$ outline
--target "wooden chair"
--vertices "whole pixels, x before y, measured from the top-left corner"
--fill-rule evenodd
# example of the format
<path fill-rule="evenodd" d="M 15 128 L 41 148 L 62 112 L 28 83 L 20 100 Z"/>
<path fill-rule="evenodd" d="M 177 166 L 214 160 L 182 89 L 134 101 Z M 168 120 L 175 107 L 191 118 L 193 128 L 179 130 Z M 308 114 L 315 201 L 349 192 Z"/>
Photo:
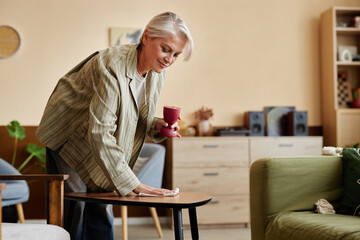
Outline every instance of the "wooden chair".
<path fill-rule="evenodd" d="M 21 224 L 5 223 L 1 224 L 2 220 L 2 215 L 0 211 L 0 240 L 3 233 L 6 232 L 9 239 L 12 239 L 11 234 L 16 234 L 17 239 L 59 239 L 70 240 L 70 236 L 63 228 L 63 216 L 64 182 L 69 176 L 61 174 L 52 175 L 48 174 L 27 174 L 22 175 L 0 175 L 0 180 L 44 180 L 49 181 L 49 225 L 37 224 Z M 2 209 L 1 202 L 1 192 L 6 189 L 6 184 L 0 182 L 0 209 Z"/>

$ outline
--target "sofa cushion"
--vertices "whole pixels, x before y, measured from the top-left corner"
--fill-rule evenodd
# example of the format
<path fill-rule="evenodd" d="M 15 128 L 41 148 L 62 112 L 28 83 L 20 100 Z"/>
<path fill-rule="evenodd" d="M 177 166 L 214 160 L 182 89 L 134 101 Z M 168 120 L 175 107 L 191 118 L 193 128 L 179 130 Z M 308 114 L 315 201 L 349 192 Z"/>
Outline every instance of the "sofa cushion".
<path fill-rule="evenodd" d="M 352 216 L 337 214 L 331 214 L 327 215 L 323 214 L 319 214 L 309 211 L 305 211 L 303 212 L 282 212 L 273 216 L 268 217 L 267 222 L 265 235 L 265 239 L 272 240 L 301 240 L 305 239 L 310 240 L 323 240 L 334 239 L 351 240 L 360 239 L 360 218 Z"/>
<path fill-rule="evenodd" d="M 70 240 L 70 236 L 68 232 L 64 229 L 58 226 L 47 224 L 24 224 L 2 223 L 2 239 L 5 240 L 28 239 L 27 240 Z"/>
<path fill-rule="evenodd" d="M 341 207 L 336 211 L 341 214 L 355 215 L 359 216 L 360 212 L 360 156 L 357 149 L 351 148 L 344 148 L 343 151 L 342 163 L 343 175 L 343 184 L 344 186 L 342 199 L 341 203 Z"/>

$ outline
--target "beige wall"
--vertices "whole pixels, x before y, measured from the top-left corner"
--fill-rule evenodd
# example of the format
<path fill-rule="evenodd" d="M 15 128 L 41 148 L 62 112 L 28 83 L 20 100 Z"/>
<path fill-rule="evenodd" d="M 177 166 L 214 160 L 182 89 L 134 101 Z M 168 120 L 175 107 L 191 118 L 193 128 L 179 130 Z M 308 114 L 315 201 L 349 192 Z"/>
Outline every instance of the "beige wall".
<path fill-rule="evenodd" d="M 192 113 L 202 106 L 211 107 L 214 111 L 213 124 L 219 126 L 243 124 L 243 112 L 250 110 L 262 110 L 264 106 L 277 105 L 293 105 L 299 110 L 309 110 L 309 125 L 316 126 L 321 125 L 320 107 L 319 15 L 333 5 L 344 6 L 360 6 L 359 0 L 224 0 L 220 1 L 198 0 L 101 0 L 0 0 L 0 24 L 11 25 L 19 31 L 22 37 L 22 45 L 20 50 L 15 56 L 5 59 L 0 59 L 0 126 L 15 118 L 25 125 L 36 125 L 40 120 L 44 106 L 58 79 L 81 60 L 96 50 L 108 47 L 108 31 L 110 27 L 144 27 L 150 18 L 159 13 L 170 10 L 176 12 L 186 21 L 195 41 L 195 52 L 189 63 L 179 60 L 169 69 L 157 112 L 162 115 L 162 105 L 176 105 L 182 107 L 182 117 L 190 123 L 194 121 Z"/>

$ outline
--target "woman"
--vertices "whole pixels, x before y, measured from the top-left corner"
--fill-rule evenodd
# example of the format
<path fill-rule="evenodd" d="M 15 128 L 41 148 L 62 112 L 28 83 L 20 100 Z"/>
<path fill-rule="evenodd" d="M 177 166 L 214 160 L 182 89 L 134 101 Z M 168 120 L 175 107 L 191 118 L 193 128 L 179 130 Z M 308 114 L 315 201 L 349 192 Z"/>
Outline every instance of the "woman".
<path fill-rule="evenodd" d="M 131 170 L 135 163 L 142 148 L 146 134 L 158 142 L 165 139 L 158 134 L 162 127 L 167 127 L 167 123 L 162 119 L 154 117 L 156 107 L 165 76 L 164 70 L 175 62 L 180 54 L 184 52 L 184 60 L 188 60 L 192 54 L 193 44 L 191 36 L 184 22 L 175 13 L 167 12 L 156 16 L 149 22 L 144 31 L 139 44 L 114 47 L 96 52 L 81 62 L 60 79 L 47 104 L 37 132 L 38 139 L 47 147 L 48 173 L 66 173 L 71 176 L 66 182 L 65 191 L 72 192 L 101 191 L 116 191 L 119 195 L 124 196 L 132 192 L 137 193 L 146 193 L 163 195 L 174 191 L 165 189 L 157 189 L 140 183 Z M 70 233 L 72 239 L 113 239 L 113 214 L 111 205 L 78 202 L 65 205 L 65 227 Z M 172 128 L 178 129 L 177 123 Z"/>

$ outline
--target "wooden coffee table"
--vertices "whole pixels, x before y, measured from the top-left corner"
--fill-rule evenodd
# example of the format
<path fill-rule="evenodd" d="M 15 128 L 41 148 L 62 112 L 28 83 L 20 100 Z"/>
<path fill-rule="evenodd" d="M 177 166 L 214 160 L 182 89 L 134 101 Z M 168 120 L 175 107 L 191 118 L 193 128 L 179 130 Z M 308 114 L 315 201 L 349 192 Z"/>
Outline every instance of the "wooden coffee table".
<path fill-rule="evenodd" d="M 182 209 L 186 208 L 189 210 L 189 214 L 191 230 L 192 239 L 199 239 L 198 227 L 197 220 L 196 211 L 196 207 L 201 206 L 208 203 L 212 198 L 211 196 L 204 194 L 198 193 L 180 192 L 177 196 L 173 197 L 140 197 L 136 196 L 118 197 L 115 192 L 110 192 L 106 193 L 65 193 L 64 198 L 68 200 L 78 201 L 93 202 L 105 204 L 109 204 L 129 206 L 158 207 L 156 208 L 172 208 L 173 211 L 175 239 L 178 240 L 183 239 Z"/>

